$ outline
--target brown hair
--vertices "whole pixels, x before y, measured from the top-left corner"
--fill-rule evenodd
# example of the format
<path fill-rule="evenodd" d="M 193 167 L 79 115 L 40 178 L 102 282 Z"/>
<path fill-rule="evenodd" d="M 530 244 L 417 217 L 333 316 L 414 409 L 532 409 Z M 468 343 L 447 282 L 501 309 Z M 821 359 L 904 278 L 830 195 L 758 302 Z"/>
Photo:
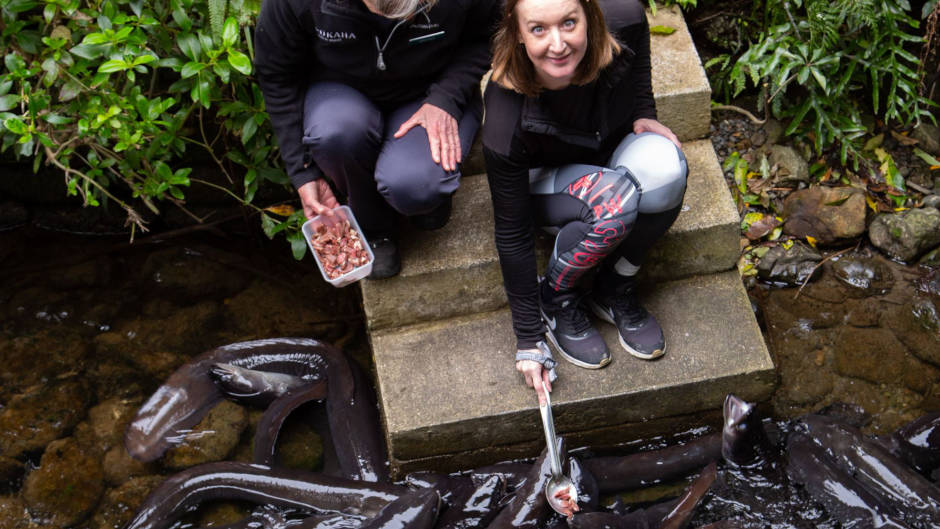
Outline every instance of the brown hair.
<path fill-rule="evenodd" d="M 505 0 L 502 18 L 493 39 L 493 49 L 492 80 L 501 86 L 515 91 L 527 96 L 536 96 L 543 88 L 537 80 L 534 66 L 528 57 L 524 45 L 520 44 L 519 24 L 514 10 L 520 0 Z M 620 45 L 607 28 L 602 11 L 597 0 L 578 0 L 584 11 L 587 28 L 587 48 L 584 56 L 578 66 L 571 84 L 580 85 L 586 84 L 596 79 L 602 69 L 609 65 L 621 49 Z"/>

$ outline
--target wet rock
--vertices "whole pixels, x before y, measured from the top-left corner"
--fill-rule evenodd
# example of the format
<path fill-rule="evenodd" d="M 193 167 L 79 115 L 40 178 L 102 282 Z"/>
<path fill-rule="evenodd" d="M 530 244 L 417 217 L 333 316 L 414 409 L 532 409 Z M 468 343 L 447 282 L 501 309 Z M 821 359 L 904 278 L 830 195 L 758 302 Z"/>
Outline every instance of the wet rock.
<path fill-rule="evenodd" d="M 130 354 L 129 360 L 139 366 L 151 361 L 146 357 L 156 351 L 169 351 L 191 355 L 196 354 L 216 345 L 212 331 L 223 321 L 223 314 L 219 303 L 212 301 L 204 301 L 195 305 L 180 308 L 168 317 L 161 319 L 140 318 L 120 324 L 114 331 L 127 341 L 120 345 L 121 352 Z"/>
<path fill-rule="evenodd" d="M 778 395 L 787 405 L 796 406 L 804 406 L 811 405 L 821 402 L 831 391 L 833 386 L 832 375 L 829 370 L 820 368 L 826 361 L 826 350 L 820 349 L 803 353 L 778 355 L 778 371 L 780 375 L 782 391 Z"/>
<path fill-rule="evenodd" d="M 168 450 L 163 460 L 164 465 L 173 469 L 184 469 L 198 464 L 224 460 L 230 456 L 239 442 L 240 436 L 246 427 L 248 419 L 247 411 L 242 407 L 229 401 L 222 401 L 206 414 L 208 415 L 188 433 L 182 443 Z"/>
<path fill-rule="evenodd" d="M 863 328 L 876 327 L 880 324 L 881 313 L 876 304 L 862 303 L 854 306 L 846 313 L 845 322 L 852 327 Z"/>
<path fill-rule="evenodd" d="M 32 521 L 31 517 L 25 503 L 20 498 L 9 496 L 0 496 L 0 527 L 7 529 L 33 529 L 41 527 L 38 523 Z"/>
<path fill-rule="evenodd" d="M 25 467 L 23 462 L 9 457 L 0 456 L 0 494 L 19 489 L 18 484 L 25 471 Z"/>
<path fill-rule="evenodd" d="M 861 379 L 874 383 L 893 383 L 901 377 L 905 364 L 906 348 L 888 329 L 841 329 L 833 339 L 834 366 L 837 373 L 844 376 Z"/>
<path fill-rule="evenodd" d="M 331 343 L 344 334 L 348 326 L 345 322 L 336 320 L 338 315 L 353 314 L 357 311 L 341 296 L 321 291 L 325 288 L 334 288 L 319 280 L 320 286 L 311 285 L 312 290 L 300 289 L 291 290 L 266 281 L 256 280 L 243 291 L 226 301 L 228 329 L 237 330 L 245 336 L 271 336 L 277 329 L 281 335 L 314 336 Z M 312 303 L 312 299 L 332 301 Z M 297 292 L 304 292 L 302 297 L 297 297 Z"/>
<path fill-rule="evenodd" d="M 890 291 L 894 282 L 894 277 L 889 267 L 875 259 L 850 257 L 841 257 L 834 261 L 831 267 L 834 277 L 843 284 L 848 286 L 853 297 L 862 297 L 884 295 Z"/>
<path fill-rule="evenodd" d="M 889 214 L 881 214 L 876 217 L 869 227 L 869 237 L 873 245 L 891 256 L 906 262 L 912 262 L 920 256 L 940 245 L 940 211 L 933 208 L 920 208 Z"/>
<path fill-rule="evenodd" d="M 90 515 L 104 491 L 104 479 L 99 461 L 80 447 L 72 437 L 51 442 L 43 454 L 39 467 L 27 475 L 23 489 L 23 497 L 27 504 L 30 512 L 33 516 L 57 527 L 69 527 L 80 522 Z"/>
<path fill-rule="evenodd" d="M 930 389 L 932 385 L 940 381 L 940 369 L 937 368 L 919 359 L 914 355 L 908 355 L 902 381 L 905 386 L 921 394 L 926 394 Z"/>
<path fill-rule="evenodd" d="M 758 274 L 762 279 L 776 283 L 791 286 L 797 286 L 802 284 L 811 276 L 816 276 L 820 271 L 814 267 L 823 258 L 820 254 L 808 246 L 797 241 L 788 249 L 781 245 L 771 248 L 758 264 Z"/>
<path fill-rule="evenodd" d="M 319 469 L 322 463 L 323 449 L 323 442 L 320 436 L 307 422 L 298 420 L 289 420 L 284 426 L 278 437 L 277 453 L 278 461 L 281 466 L 311 471 Z"/>
<path fill-rule="evenodd" d="M 937 248 L 926 253 L 918 262 L 918 264 L 935 268 L 940 268 L 940 247 Z"/>
<path fill-rule="evenodd" d="M 142 273 L 161 296 L 174 300 L 178 305 L 194 299 L 221 299 L 240 291 L 247 283 L 248 276 L 230 263 L 239 263 L 243 260 L 238 256 L 210 248 L 193 246 L 172 248 L 164 251 L 152 253 L 142 267 Z"/>
<path fill-rule="evenodd" d="M 103 258 L 78 263 L 57 271 L 48 275 L 50 283 L 57 288 L 64 290 L 70 290 L 100 286 L 107 284 L 111 276 L 111 262 Z"/>
<path fill-rule="evenodd" d="M 231 502 L 224 501 L 211 503 L 204 507 L 200 508 L 199 513 L 197 527 L 220 527 L 240 521 L 251 513 L 244 506 Z"/>
<path fill-rule="evenodd" d="M 931 207 L 935 209 L 940 209 L 940 195 L 934 194 L 926 196 L 923 200 L 923 207 Z"/>
<path fill-rule="evenodd" d="M 798 238 L 814 237 L 820 244 L 827 245 L 856 238 L 865 232 L 866 204 L 864 191 L 853 187 L 839 187 L 835 188 L 816 186 L 792 192 L 785 200 L 783 214 L 785 219 L 784 232 Z"/>
<path fill-rule="evenodd" d="M 132 478 L 156 473 L 158 469 L 154 463 L 143 463 L 131 457 L 128 453 L 125 447 L 121 444 L 110 448 L 104 455 L 102 462 L 103 473 L 106 481 L 109 485 L 120 485 Z"/>
<path fill-rule="evenodd" d="M 80 424 L 77 428 L 74 436 L 84 446 L 90 450 L 95 450 L 102 454 L 116 446 L 122 446 L 124 433 L 127 425 L 134 416 L 140 405 L 140 401 L 117 397 L 113 397 L 91 408 L 88 413 L 88 419 Z"/>
<path fill-rule="evenodd" d="M 107 491 L 93 517 L 89 526 L 93 529 L 119 529 L 127 524 L 134 516 L 148 494 L 164 480 L 164 476 L 153 475 L 132 478 L 116 488 Z"/>
<path fill-rule="evenodd" d="M 9 457 L 22 458 L 24 454 L 42 449 L 50 442 L 66 435 L 75 427 L 84 416 L 88 405 L 88 389 L 83 381 L 74 377 L 63 380 L 57 380 L 47 384 L 37 385 L 14 397 L 0 413 L 0 454 Z"/>
<path fill-rule="evenodd" d="M 940 155 L 940 129 L 936 126 L 925 121 L 923 121 L 911 131 L 911 137 L 918 140 L 920 142 L 918 146 L 923 150 L 934 155 Z"/>
<path fill-rule="evenodd" d="M 771 167 L 778 166 L 777 175 L 775 179 L 775 185 L 783 187 L 795 187 L 801 184 L 809 184 L 810 180 L 809 171 L 809 167 L 806 161 L 796 150 L 791 147 L 783 145 L 772 145 L 763 151 L 768 158 L 768 162 Z"/>
<path fill-rule="evenodd" d="M 883 315 L 881 323 L 882 327 L 891 329 L 899 341 L 905 344 L 912 353 L 919 358 L 936 366 L 940 366 L 940 319 L 937 315 L 937 307 L 932 301 L 921 298 L 911 300 L 903 305 L 887 311 Z"/>
<path fill-rule="evenodd" d="M 43 329 L 31 334 L 24 334 L 8 340 L 0 339 L 0 363 L 3 367 L 0 371 L 0 396 L 9 395 L 20 392 L 26 388 L 60 376 L 67 373 L 80 371 L 86 367 L 91 357 L 92 349 L 85 338 L 73 331 L 61 329 Z"/>

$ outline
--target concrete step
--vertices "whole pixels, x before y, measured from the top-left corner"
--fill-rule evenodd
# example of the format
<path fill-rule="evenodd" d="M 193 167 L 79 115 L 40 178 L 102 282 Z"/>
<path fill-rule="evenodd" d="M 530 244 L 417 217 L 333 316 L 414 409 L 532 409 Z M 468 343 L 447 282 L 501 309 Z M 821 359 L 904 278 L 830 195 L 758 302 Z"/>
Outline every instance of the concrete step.
<path fill-rule="evenodd" d="M 670 35 L 651 34 L 651 47 L 652 86 L 657 107 L 658 119 L 670 128 L 682 140 L 703 138 L 709 134 L 711 94 L 711 88 L 680 9 L 675 5 L 667 7 L 659 7 L 654 17 L 647 9 L 647 16 L 650 26 L 663 26 L 675 29 Z"/>
<path fill-rule="evenodd" d="M 736 270 L 664 282 L 642 295 L 646 306 L 661 321 L 667 341 L 667 355 L 654 362 L 640 360 L 628 355 L 620 346 L 613 325 L 595 322 L 611 349 L 614 361 L 602 370 L 585 370 L 561 360 L 552 397 L 557 430 L 576 446 L 623 443 L 683 426 L 698 426 L 718 418 L 703 411 L 719 409 L 725 395 L 731 391 L 752 402 L 768 399 L 776 382 L 774 367 Z M 381 406 L 394 470 L 401 473 L 421 468 L 459 469 L 514 457 L 535 456 L 544 445 L 535 396 L 513 368 L 514 342 L 508 309 L 371 333 Z"/>
<path fill-rule="evenodd" d="M 401 241 L 402 269 L 400 276 L 386 280 L 362 282 L 363 304 L 369 328 L 375 330 L 493 310 L 507 305 L 493 237 L 493 221 L 490 195 L 485 176 L 476 175 L 464 179 L 454 199 L 453 217 L 446 227 L 434 232 L 409 231 L 404 233 Z M 654 246 L 643 272 L 654 278 L 676 278 L 725 270 L 734 267 L 738 255 L 739 219 L 710 141 L 700 140 L 683 143 L 683 149 L 689 162 L 690 178 L 683 208 L 673 228 Z M 543 238 L 537 246 L 542 268 L 550 251 L 550 238 Z"/>

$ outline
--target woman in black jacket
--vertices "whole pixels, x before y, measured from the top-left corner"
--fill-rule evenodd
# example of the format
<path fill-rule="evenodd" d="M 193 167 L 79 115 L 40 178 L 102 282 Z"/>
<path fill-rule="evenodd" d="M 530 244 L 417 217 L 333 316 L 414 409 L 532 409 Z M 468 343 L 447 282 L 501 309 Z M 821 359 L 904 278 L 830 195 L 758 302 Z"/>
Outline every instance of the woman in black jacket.
<path fill-rule="evenodd" d="M 450 197 L 459 185 L 459 163 L 478 129 L 482 112 L 479 84 L 490 63 L 489 40 L 499 14 L 496 0 L 264 0 L 256 29 L 255 68 L 289 178 L 299 193 L 306 217 L 329 213 L 338 203 L 324 176 L 346 197 L 376 256 L 371 278 L 395 276 L 400 266 L 395 238 L 399 214 L 409 216 L 419 228 L 432 229 L 442 226 L 450 215 Z"/>
<path fill-rule="evenodd" d="M 555 363 L 543 339 L 545 332 L 564 358 L 581 367 L 599 369 L 611 361 L 608 348 L 584 312 L 583 300 L 602 319 L 617 325 L 621 344 L 631 355 L 650 360 L 665 353 L 665 341 L 658 323 L 636 300 L 637 272 L 649 247 L 667 230 L 679 214 L 688 170 L 676 135 L 657 121 L 650 76 L 649 28 L 641 4 L 633 0 L 507 0 L 493 47 L 493 74 L 486 90 L 483 147 L 494 206 L 496 241 L 517 340 L 516 367 L 543 398 L 541 381 L 549 392 Z M 542 279 L 538 280 L 532 230 L 535 225 L 557 229 L 553 252 Z M 586 297 L 585 276 L 596 272 L 592 292 Z"/>

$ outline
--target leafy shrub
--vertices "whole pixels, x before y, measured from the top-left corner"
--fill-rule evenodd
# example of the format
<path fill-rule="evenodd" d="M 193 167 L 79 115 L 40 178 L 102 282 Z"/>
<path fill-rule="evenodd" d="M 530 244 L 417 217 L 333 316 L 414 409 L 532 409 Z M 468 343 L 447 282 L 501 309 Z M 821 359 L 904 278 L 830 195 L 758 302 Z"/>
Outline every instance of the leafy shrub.
<path fill-rule="evenodd" d="M 764 29 L 736 61 L 725 55 L 710 60 L 705 67 L 719 66 L 722 71 L 718 88 L 727 97 L 737 96 L 750 84 L 761 91 L 760 108 L 777 118 L 788 120 L 786 134 L 800 134 L 809 137 L 818 153 L 831 146 L 838 147 L 842 164 L 851 156 L 856 164 L 860 155 L 859 143 L 866 130 L 862 123 L 862 113 L 870 111 L 886 120 L 897 120 L 904 123 L 916 123 L 925 118 L 934 119 L 928 110 L 934 103 L 919 94 L 918 58 L 905 48 L 922 42 L 922 38 L 910 32 L 918 28 L 918 21 L 909 15 L 910 6 L 907 0 L 784 0 L 763 2 Z"/>
<path fill-rule="evenodd" d="M 69 194 L 79 195 L 87 206 L 111 202 L 124 209 L 133 225 L 144 230 L 146 221 L 138 209 L 144 206 L 157 215 L 166 202 L 186 210 L 184 189 L 194 183 L 210 186 L 250 206 L 261 183 L 288 184 L 285 173 L 279 168 L 261 92 L 251 78 L 253 57 L 251 29 L 261 3 L 256 0 L 0 0 L 0 47 L 5 67 L 0 77 L 0 150 L 31 159 L 35 170 L 44 162 L 63 170 Z M 207 153 L 225 179 L 220 183 L 194 179 L 184 157 L 192 148 Z M 297 225 L 299 213 L 280 223 L 261 211 L 263 227 L 269 235 Z M 287 230 L 296 254 L 303 255 L 304 240 L 296 229 Z"/>

